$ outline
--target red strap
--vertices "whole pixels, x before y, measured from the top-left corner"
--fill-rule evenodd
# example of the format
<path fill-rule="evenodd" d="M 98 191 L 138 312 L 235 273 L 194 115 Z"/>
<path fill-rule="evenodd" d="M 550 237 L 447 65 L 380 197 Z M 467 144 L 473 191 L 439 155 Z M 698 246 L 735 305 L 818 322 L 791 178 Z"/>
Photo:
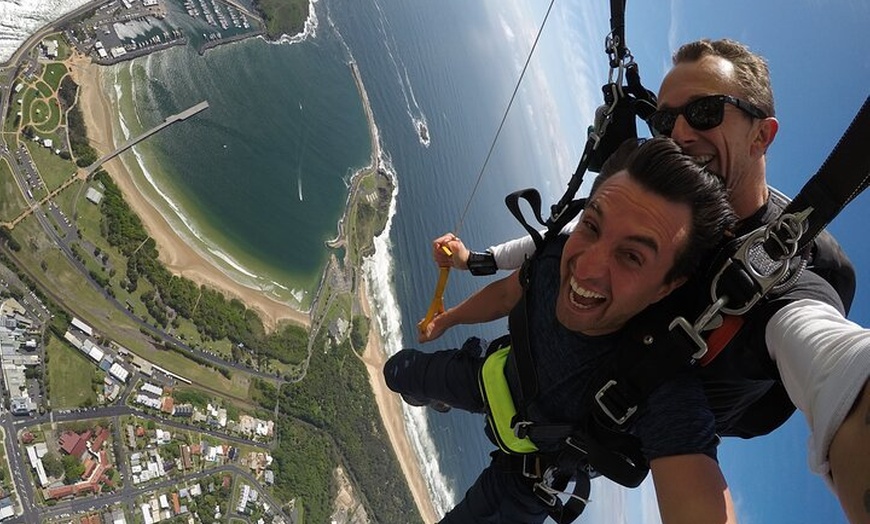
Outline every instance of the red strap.
<path fill-rule="evenodd" d="M 724 349 L 743 325 L 744 321 L 742 316 L 728 315 L 722 315 L 723 320 L 722 325 L 711 332 L 707 339 L 707 344 L 708 348 L 706 354 L 701 358 L 699 362 L 701 366 L 706 366 Z"/>

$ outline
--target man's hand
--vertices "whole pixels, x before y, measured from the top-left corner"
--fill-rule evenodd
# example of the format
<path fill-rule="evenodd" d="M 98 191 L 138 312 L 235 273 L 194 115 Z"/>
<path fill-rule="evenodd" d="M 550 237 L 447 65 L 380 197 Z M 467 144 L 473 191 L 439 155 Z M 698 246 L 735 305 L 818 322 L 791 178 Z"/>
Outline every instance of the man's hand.
<path fill-rule="evenodd" d="M 456 235 L 452 233 L 447 233 L 433 240 L 433 257 L 436 263 L 440 267 L 450 267 L 465 270 L 467 270 L 467 263 L 470 252 Z M 451 251 L 452 255 L 445 253 L 443 247 L 447 247 Z"/>
<path fill-rule="evenodd" d="M 418 329 L 418 341 L 421 343 L 425 343 L 437 339 L 453 325 L 448 322 L 448 318 L 445 311 L 435 315 L 429 323 L 425 330 Z M 418 324 L 418 328 L 421 324 L 422 320 Z"/>

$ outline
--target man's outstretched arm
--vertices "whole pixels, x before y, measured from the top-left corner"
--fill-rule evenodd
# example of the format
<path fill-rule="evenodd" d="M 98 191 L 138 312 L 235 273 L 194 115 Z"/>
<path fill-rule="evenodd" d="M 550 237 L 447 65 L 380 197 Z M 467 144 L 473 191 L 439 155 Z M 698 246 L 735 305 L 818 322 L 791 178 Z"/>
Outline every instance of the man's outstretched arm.
<path fill-rule="evenodd" d="M 489 247 L 485 252 L 478 252 L 470 251 L 458 237 L 450 232 L 433 240 L 433 257 L 439 267 L 451 267 L 470 271 L 474 274 L 490 274 L 497 270 L 515 270 L 521 267 L 526 258 L 534 253 L 536 247 L 531 236 L 526 235 Z M 577 223 L 572 221 L 561 232 L 570 233 Z M 451 255 L 446 255 L 440 246 L 446 246 L 451 250 Z M 483 272 L 477 273 L 480 266 L 484 268 Z"/>
<path fill-rule="evenodd" d="M 456 325 L 484 323 L 507 316 L 519 300 L 522 294 L 522 289 L 519 279 L 519 272 L 517 271 L 506 277 L 491 283 L 475 293 L 459 304 L 439 315 L 435 316 L 425 332 L 420 334 L 419 341 L 424 342 L 433 340 L 439 337 L 448 329 Z"/>
<path fill-rule="evenodd" d="M 829 480 L 850 523 L 870 523 L 870 331 L 844 318 L 837 309 L 820 301 L 803 299 L 784 306 L 767 322 L 766 343 L 771 356 L 776 363 L 790 399 L 804 413 L 811 430 L 809 461 L 812 470 Z"/>
<path fill-rule="evenodd" d="M 870 522 L 870 380 L 868 380 L 852 409 L 835 434 L 829 449 L 829 459 L 834 488 L 838 498 L 850 522 L 855 523 L 863 523 Z"/>

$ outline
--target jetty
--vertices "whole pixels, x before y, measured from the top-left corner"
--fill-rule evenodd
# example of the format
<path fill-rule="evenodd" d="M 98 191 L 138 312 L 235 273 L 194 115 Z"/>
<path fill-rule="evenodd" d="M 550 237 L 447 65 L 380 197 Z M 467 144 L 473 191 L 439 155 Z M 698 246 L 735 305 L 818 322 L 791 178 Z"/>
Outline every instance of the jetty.
<path fill-rule="evenodd" d="M 133 146 L 145 139 L 171 125 L 195 115 L 209 107 L 208 102 L 204 100 L 179 113 L 167 117 L 163 122 L 141 134 L 129 140 L 111 152 L 105 155 L 89 166 L 86 171 L 86 176 L 89 178 L 101 165 Z"/>

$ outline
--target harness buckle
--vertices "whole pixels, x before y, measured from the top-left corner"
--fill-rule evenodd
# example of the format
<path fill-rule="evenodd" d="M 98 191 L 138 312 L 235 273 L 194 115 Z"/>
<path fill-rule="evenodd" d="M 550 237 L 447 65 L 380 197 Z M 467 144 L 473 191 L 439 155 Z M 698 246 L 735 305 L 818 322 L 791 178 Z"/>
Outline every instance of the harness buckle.
<path fill-rule="evenodd" d="M 522 456 L 523 460 L 522 469 L 522 473 L 524 477 L 537 480 L 542 478 L 540 467 L 541 467 L 540 458 L 537 454 L 527 454 Z"/>
<path fill-rule="evenodd" d="M 565 439 L 565 443 L 570 447 L 578 451 L 585 456 L 589 453 L 582 447 L 581 443 L 576 440 L 573 436 L 569 436 Z"/>
<path fill-rule="evenodd" d="M 550 507 L 554 507 L 560 502 L 557 495 L 561 492 L 552 487 L 555 477 L 556 468 L 554 466 L 550 466 L 541 476 L 539 481 L 533 484 L 533 492 L 543 503 Z"/>
<path fill-rule="evenodd" d="M 513 424 L 513 431 L 515 436 L 519 439 L 525 439 L 528 435 L 528 429 L 534 424 L 530 421 L 519 421 Z"/>
<path fill-rule="evenodd" d="M 699 317 L 697 321 L 693 324 L 681 316 L 675 318 L 669 325 L 669 330 L 674 331 L 677 327 L 688 337 L 688 341 L 698 349 L 691 356 L 693 362 L 702 358 L 708 352 L 708 345 L 700 333 L 707 329 L 723 307 L 728 297 L 719 297 L 716 301 L 709 306 Z"/>
<path fill-rule="evenodd" d="M 782 281 L 790 269 L 788 260 L 795 256 L 798 248 L 798 242 L 806 228 L 806 221 L 813 208 L 809 208 L 799 213 L 782 215 L 775 221 L 765 227 L 759 228 L 739 239 L 740 245 L 736 252 L 729 258 L 714 278 L 710 288 L 712 299 L 730 296 L 729 300 L 743 300 L 742 304 L 722 306 L 722 311 L 727 314 L 740 315 L 748 311 L 778 283 Z M 736 291 L 720 291 L 720 282 L 724 275 L 727 279 L 725 285 L 745 287 Z M 773 246 L 774 256 L 768 254 L 767 245 Z M 737 271 L 740 278 L 735 278 L 733 271 Z M 755 289 L 745 289 L 750 286 Z"/>
<path fill-rule="evenodd" d="M 621 416 L 617 416 L 614 412 L 620 410 L 621 407 L 617 405 L 608 397 L 613 405 L 609 407 L 605 401 L 605 396 L 610 388 L 618 383 L 615 379 L 610 379 L 595 395 L 595 400 L 603 412 L 615 423 L 621 426 L 637 411 L 637 405 L 631 406 L 624 409 Z"/>
<path fill-rule="evenodd" d="M 677 327 L 685 335 L 690 343 L 698 349 L 691 355 L 692 360 L 696 361 L 701 358 L 707 353 L 708 349 L 706 342 L 692 324 L 683 317 L 679 316 L 674 319 L 669 326 L 669 330 L 674 331 Z"/>

